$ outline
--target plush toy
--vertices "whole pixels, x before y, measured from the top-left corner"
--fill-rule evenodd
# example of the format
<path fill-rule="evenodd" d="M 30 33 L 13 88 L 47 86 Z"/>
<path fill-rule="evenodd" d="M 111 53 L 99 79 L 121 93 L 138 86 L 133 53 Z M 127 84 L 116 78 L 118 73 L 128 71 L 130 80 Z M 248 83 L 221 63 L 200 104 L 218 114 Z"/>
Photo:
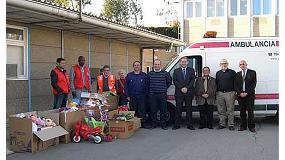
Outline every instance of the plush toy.
<path fill-rule="evenodd" d="M 45 126 L 48 127 L 52 126 L 55 127 L 56 125 L 53 121 L 52 119 L 47 119 L 49 118 L 45 119 Z"/>
<path fill-rule="evenodd" d="M 45 124 L 45 122 L 39 118 L 38 118 L 34 115 L 30 115 L 30 117 L 29 117 L 32 121 L 34 123 L 37 125 L 44 126 Z"/>

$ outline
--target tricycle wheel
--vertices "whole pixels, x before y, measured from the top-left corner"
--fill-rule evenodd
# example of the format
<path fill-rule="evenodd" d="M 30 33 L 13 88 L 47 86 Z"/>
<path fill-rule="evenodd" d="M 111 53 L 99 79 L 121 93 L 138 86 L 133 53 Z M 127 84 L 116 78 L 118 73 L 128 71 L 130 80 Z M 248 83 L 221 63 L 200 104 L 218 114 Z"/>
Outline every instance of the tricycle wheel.
<path fill-rule="evenodd" d="M 73 140 L 75 143 L 79 143 L 81 141 L 81 137 L 79 136 L 73 136 Z"/>
<path fill-rule="evenodd" d="M 95 135 L 94 137 L 94 141 L 96 144 L 100 144 L 101 143 L 103 138 L 102 137 L 101 135 Z"/>

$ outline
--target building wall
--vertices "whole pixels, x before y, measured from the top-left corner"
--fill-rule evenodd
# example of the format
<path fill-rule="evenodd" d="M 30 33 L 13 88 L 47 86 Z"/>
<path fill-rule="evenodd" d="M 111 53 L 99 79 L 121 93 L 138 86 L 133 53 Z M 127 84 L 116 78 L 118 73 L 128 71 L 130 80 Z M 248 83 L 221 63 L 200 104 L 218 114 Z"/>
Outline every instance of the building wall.
<path fill-rule="evenodd" d="M 50 71 L 55 67 L 56 59 L 61 56 L 61 34 L 60 30 L 52 29 L 44 27 L 32 26 L 31 29 L 30 42 L 31 64 L 31 83 L 32 105 L 32 110 L 45 110 L 52 109 L 53 105 L 53 98 L 52 89 L 50 83 Z M 140 60 L 140 46 L 136 44 L 128 43 L 112 40 L 111 43 L 111 70 L 115 75 L 119 69 L 132 69 L 132 62 L 135 60 Z M 7 80 L 6 83 L 7 89 L 6 93 L 7 109 L 7 115 L 28 111 L 28 80 Z M 77 63 L 78 56 L 83 55 L 86 59 L 86 65 L 88 65 L 88 36 L 84 34 L 64 31 L 64 57 L 66 60 L 66 69 L 69 71 L 72 65 Z M 100 37 L 92 36 L 91 41 L 90 68 L 101 68 L 104 64 L 110 65 L 109 40 Z M 7 21 L 7 24 L 12 24 L 20 26 L 25 26 L 24 24 Z M 95 91 L 95 83 L 91 88 Z M 128 53 L 127 55 L 126 49 L 128 47 Z"/>
<path fill-rule="evenodd" d="M 162 68 L 164 68 L 172 59 L 174 57 L 178 54 L 174 52 L 166 52 L 165 50 L 161 49 L 155 51 L 155 55 L 157 58 L 161 60 L 162 64 Z M 147 72 L 147 68 L 149 65 L 151 70 L 153 66 L 153 50 L 151 49 L 144 49 L 143 52 L 143 61 L 142 70 L 145 72 Z"/>
<path fill-rule="evenodd" d="M 244 16 L 242 17 L 230 17 L 228 20 L 228 27 L 229 33 L 228 37 L 250 37 L 250 30 L 248 29 L 249 27 L 249 18 Z"/>

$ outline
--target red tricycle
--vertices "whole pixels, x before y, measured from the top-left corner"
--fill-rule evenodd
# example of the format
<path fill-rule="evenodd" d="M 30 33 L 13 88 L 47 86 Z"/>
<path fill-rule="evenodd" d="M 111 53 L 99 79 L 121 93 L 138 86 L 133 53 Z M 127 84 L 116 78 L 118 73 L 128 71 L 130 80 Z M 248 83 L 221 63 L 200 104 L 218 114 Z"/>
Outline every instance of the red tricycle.
<path fill-rule="evenodd" d="M 102 131 L 102 127 L 100 126 L 98 126 L 94 128 L 89 127 L 87 124 L 84 124 L 80 121 L 78 121 L 74 126 L 74 132 L 73 141 L 77 143 L 79 143 L 81 141 L 81 137 L 85 140 L 91 139 L 93 141 L 97 144 L 101 143 L 103 139 L 103 136 L 101 135 Z"/>

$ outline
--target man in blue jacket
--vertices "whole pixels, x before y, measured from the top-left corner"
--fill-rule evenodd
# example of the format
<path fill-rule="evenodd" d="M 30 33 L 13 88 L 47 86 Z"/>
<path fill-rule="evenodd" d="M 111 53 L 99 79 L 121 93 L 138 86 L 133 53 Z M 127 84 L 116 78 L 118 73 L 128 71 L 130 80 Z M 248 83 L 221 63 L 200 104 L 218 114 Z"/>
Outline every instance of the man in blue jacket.
<path fill-rule="evenodd" d="M 146 83 L 146 73 L 142 72 L 141 69 L 141 64 L 139 61 L 135 61 L 133 64 L 134 71 L 127 74 L 124 91 L 126 95 L 129 102 L 130 109 L 131 111 L 135 111 L 135 115 L 141 118 L 142 128 L 149 128 L 146 124 L 146 103 L 145 105 L 147 92 Z"/>

